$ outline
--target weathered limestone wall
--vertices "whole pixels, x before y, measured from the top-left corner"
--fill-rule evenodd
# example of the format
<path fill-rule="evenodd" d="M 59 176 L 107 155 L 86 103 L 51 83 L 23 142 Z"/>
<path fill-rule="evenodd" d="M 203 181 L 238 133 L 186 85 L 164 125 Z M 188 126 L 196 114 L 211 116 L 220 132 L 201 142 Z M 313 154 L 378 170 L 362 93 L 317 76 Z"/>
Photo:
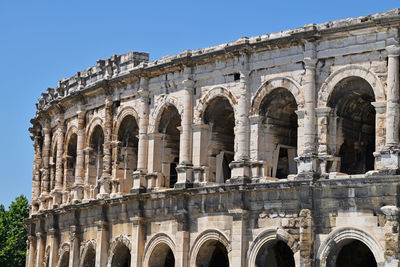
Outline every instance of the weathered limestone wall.
<path fill-rule="evenodd" d="M 273 265 L 320 266 L 340 265 L 353 245 L 367 259 L 371 256 L 379 266 L 397 266 L 399 261 L 398 232 L 399 140 L 399 35 L 400 11 L 396 9 L 384 13 L 316 25 L 310 24 L 298 29 L 248 38 L 217 46 L 184 52 L 149 62 L 147 53 L 131 52 L 104 60 L 68 79 L 61 80 L 55 88 L 49 88 L 39 100 L 31 130 L 34 147 L 31 217 L 25 222 L 29 235 L 27 266 L 125 266 L 129 261 L 131 266 L 197 266 L 228 263 L 233 266 L 264 266 L 266 261 Z"/>

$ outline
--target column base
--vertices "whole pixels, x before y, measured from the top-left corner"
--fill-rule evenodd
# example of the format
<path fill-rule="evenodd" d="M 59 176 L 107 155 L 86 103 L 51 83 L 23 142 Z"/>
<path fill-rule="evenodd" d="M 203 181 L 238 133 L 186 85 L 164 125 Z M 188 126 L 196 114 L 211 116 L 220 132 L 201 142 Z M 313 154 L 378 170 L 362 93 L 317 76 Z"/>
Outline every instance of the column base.
<path fill-rule="evenodd" d="M 51 193 L 51 194 L 53 198 L 53 204 L 52 208 L 58 208 L 61 203 L 62 197 L 61 190 L 59 189 L 54 189 Z"/>
<path fill-rule="evenodd" d="M 226 183 L 236 184 L 249 183 L 251 182 L 250 175 L 250 162 L 246 160 L 242 160 L 244 161 L 233 161 L 228 165 L 231 169 L 231 178 L 226 181 Z"/>
<path fill-rule="evenodd" d="M 394 147 L 387 147 L 383 148 L 381 152 L 375 152 L 374 155 L 376 159 L 376 164 L 377 170 L 379 173 L 386 174 L 399 174 L 400 170 L 400 148 L 398 147 L 392 146 Z"/>
<path fill-rule="evenodd" d="M 100 185 L 99 193 L 96 195 L 96 199 L 104 199 L 109 198 L 110 190 L 110 184 L 109 177 L 107 176 L 102 176 L 100 179 L 99 183 Z"/>
<path fill-rule="evenodd" d="M 81 202 L 83 198 L 84 189 L 84 185 L 82 184 L 75 184 L 73 187 L 74 193 L 74 197 L 72 201 L 72 204 L 76 204 L 81 203 Z"/>
<path fill-rule="evenodd" d="M 178 165 L 176 168 L 177 174 L 178 172 L 178 177 L 177 181 L 174 186 L 175 189 L 180 189 L 189 188 L 193 187 L 193 165 L 191 164 L 181 164 L 183 165 Z"/>
<path fill-rule="evenodd" d="M 137 170 L 133 172 L 133 185 L 131 189 L 130 188 L 130 193 L 136 194 L 139 193 L 143 193 L 147 191 L 146 188 L 146 171 L 144 170 Z"/>
<path fill-rule="evenodd" d="M 111 182 L 111 191 L 112 193 L 110 194 L 110 198 L 116 198 L 121 196 L 120 191 L 120 183 L 119 179 L 112 179 Z"/>
<path fill-rule="evenodd" d="M 319 178 L 320 176 L 318 172 L 317 171 L 317 163 L 318 157 L 317 155 L 313 153 L 308 153 L 310 154 L 304 154 L 294 159 L 297 163 L 297 170 L 298 168 L 297 174 L 295 180 L 315 180 Z"/>

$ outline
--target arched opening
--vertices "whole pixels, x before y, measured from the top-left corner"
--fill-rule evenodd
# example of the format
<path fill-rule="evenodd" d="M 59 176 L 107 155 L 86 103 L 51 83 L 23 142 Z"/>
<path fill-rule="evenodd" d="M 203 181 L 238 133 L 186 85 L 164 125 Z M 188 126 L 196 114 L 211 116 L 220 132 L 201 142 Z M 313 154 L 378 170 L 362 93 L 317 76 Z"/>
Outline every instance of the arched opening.
<path fill-rule="evenodd" d="M 333 134 L 336 138 L 336 145 L 335 152 L 340 158 L 340 172 L 351 174 L 361 174 L 374 169 L 374 158 L 373 153 L 375 150 L 375 110 L 371 103 L 375 101 L 373 89 L 368 82 L 361 78 L 355 77 L 350 77 L 342 80 L 336 85 L 328 102 L 328 106 L 335 109 L 337 120 L 337 125 L 336 130 Z"/>
<path fill-rule="evenodd" d="M 118 192 L 129 193 L 129 191 L 132 186 L 133 181 L 132 174 L 137 167 L 138 136 L 139 129 L 136 120 L 132 115 L 127 115 L 122 121 L 118 130 L 118 146 L 114 150 L 113 175 L 114 179 L 119 179 L 120 183 Z"/>
<path fill-rule="evenodd" d="M 208 150 L 209 182 L 223 183 L 231 177 L 231 171 L 229 164 L 234 160 L 234 140 L 235 136 L 234 134 L 235 120 L 233 108 L 228 100 L 223 97 L 217 97 L 211 100 L 204 112 L 203 116 L 203 120 L 205 124 L 209 125 Z"/>
<path fill-rule="evenodd" d="M 83 267 L 95 267 L 95 263 L 96 259 L 95 258 L 96 253 L 94 248 L 92 247 L 94 246 L 90 246 L 87 250 L 85 256 L 82 266 Z"/>
<path fill-rule="evenodd" d="M 89 140 L 89 149 L 87 150 L 86 159 L 87 166 L 86 170 L 86 182 L 89 187 L 89 194 L 88 198 L 93 198 L 96 194 L 94 190 L 97 181 L 101 178 L 103 170 L 103 153 L 104 135 L 102 127 L 98 124 L 93 130 Z"/>
<path fill-rule="evenodd" d="M 255 266 L 260 267 L 266 267 L 264 266 L 273 267 L 288 267 L 295 266 L 294 255 L 293 257 L 293 252 L 285 242 L 278 240 L 274 240 L 276 241 L 268 242 L 262 246 L 258 252 L 256 259 Z"/>
<path fill-rule="evenodd" d="M 177 174 L 176 167 L 179 163 L 180 134 L 181 118 L 177 109 L 172 105 L 168 105 L 163 111 L 159 121 L 158 132 L 162 134 L 161 141 L 161 153 L 162 173 L 165 179 L 159 186 L 164 187 L 168 187 L 173 188 L 177 179 L 176 172 Z"/>
<path fill-rule="evenodd" d="M 287 178 L 289 174 L 297 174 L 297 166 L 294 159 L 297 153 L 297 130 L 298 126 L 297 121 L 297 116 L 295 113 L 297 106 L 296 100 L 290 91 L 284 88 L 277 88 L 267 95 L 265 96 L 260 105 L 259 115 L 263 117 L 264 133 L 264 159 L 267 165 L 267 173 L 269 177 L 283 178 Z"/>
<path fill-rule="evenodd" d="M 74 132 L 70 137 L 67 146 L 67 152 L 64 170 L 64 188 L 67 189 L 71 189 L 74 183 L 75 179 L 76 158 L 77 156 L 77 136 Z"/>
<path fill-rule="evenodd" d="M 201 267 L 205 266 L 210 267 L 229 267 L 229 263 L 228 252 L 225 246 L 220 242 L 216 240 L 209 240 L 204 243 L 200 248 L 196 258 L 196 267 Z"/>
<path fill-rule="evenodd" d="M 174 267 L 175 265 L 175 260 L 174 255 L 172 250 L 168 245 L 164 243 L 160 243 L 155 247 L 150 256 L 148 266 L 151 267 Z"/>
<path fill-rule="evenodd" d="M 120 243 L 116 246 L 115 251 L 115 252 L 112 259 L 111 267 L 130 267 L 131 259 L 131 257 L 129 248 L 125 245 L 121 243 Z"/>
<path fill-rule="evenodd" d="M 69 267 L 69 251 L 65 251 L 67 252 L 64 252 L 61 258 L 59 267 Z"/>
<path fill-rule="evenodd" d="M 333 250 L 329 255 L 327 261 L 327 267 L 352 267 L 356 266 L 371 267 L 376 267 L 377 263 L 373 254 L 369 248 L 361 241 L 352 239 L 348 239 L 341 242 Z"/>

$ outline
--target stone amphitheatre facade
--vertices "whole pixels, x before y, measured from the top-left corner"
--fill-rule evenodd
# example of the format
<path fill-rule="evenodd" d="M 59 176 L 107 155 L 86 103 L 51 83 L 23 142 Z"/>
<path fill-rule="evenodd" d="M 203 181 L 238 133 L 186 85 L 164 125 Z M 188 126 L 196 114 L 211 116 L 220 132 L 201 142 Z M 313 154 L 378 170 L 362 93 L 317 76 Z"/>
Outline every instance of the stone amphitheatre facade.
<path fill-rule="evenodd" d="M 150 62 L 147 53 L 131 52 L 106 59 L 68 79 L 62 79 L 55 88 L 48 88 L 37 103 L 37 112 L 30 129 L 34 143 L 32 194 L 30 216 L 25 223 L 28 234 L 27 266 L 151 266 L 323 266 L 399 266 L 399 218 L 400 186 L 399 101 L 400 9 L 394 9 L 383 13 L 319 24 L 311 24 L 296 29 L 249 38 L 241 38 L 234 42 L 185 52 Z"/>

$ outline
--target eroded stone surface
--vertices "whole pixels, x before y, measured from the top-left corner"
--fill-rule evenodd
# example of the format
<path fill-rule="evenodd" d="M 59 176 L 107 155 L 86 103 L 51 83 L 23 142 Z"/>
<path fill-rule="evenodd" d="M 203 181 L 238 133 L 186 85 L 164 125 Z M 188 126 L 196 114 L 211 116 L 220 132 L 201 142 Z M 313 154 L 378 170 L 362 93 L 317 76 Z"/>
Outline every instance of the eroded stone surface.
<path fill-rule="evenodd" d="M 319 24 L 310 24 L 297 29 L 248 38 L 207 48 L 187 51 L 150 62 L 147 53 L 131 52 L 106 59 L 68 79 L 62 79 L 55 88 L 48 88 L 39 100 L 31 129 L 34 151 L 31 210 L 26 225 L 29 234 L 27 266 L 228 266 L 292 265 L 301 266 L 341 266 L 349 262 L 351 251 L 359 251 L 363 259 L 354 259 L 354 264 L 375 264 L 379 266 L 397 266 L 399 258 L 398 190 L 399 184 L 399 42 L 400 10 L 394 9 L 383 13 Z"/>

